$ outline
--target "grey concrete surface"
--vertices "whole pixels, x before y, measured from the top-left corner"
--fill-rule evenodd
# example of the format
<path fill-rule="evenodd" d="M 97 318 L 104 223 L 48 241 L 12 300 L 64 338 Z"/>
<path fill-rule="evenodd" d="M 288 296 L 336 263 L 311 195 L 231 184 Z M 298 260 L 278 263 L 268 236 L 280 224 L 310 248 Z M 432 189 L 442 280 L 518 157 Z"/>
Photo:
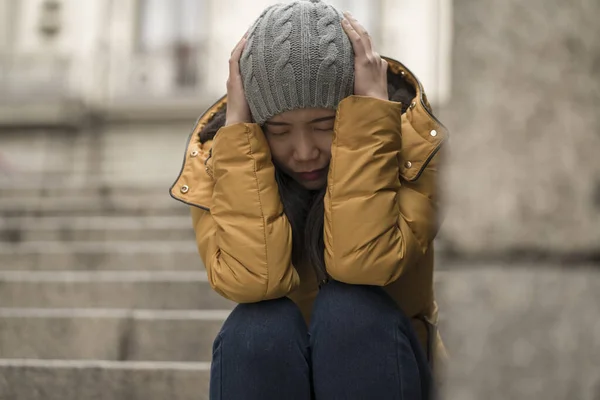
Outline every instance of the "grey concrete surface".
<path fill-rule="evenodd" d="M 600 112 L 600 23 L 600 2 L 585 0 L 566 2 L 558 0 L 454 0 L 453 4 L 454 32 L 452 56 L 452 80 L 451 99 L 438 114 L 451 130 L 448 161 L 443 180 L 445 192 L 446 218 L 440 236 L 458 254 L 484 254 L 531 250 L 557 253 L 600 252 Z"/>
<path fill-rule="evenodd" d="M 90 273 L 86 275 L 66 272 L 56 272 L 52 275 L 35 273 L 4 273 L 0 272 L 0 290 L 2 294 L 2 307 L 65 308 L 73 307 L 86 308 L 130 308 L 153 309 L 215 309 L 230 308 L 233 304 L 212 290 L 203 272 L 194 273 L 172 271 L 168 274 L 160 273 L 154 277 L 151 272 L 130 280 L 131 273 L 126 272 L 102 273 Z"/>
<path fill-rule="evenodd" d="M 55 196 L 46 198 L 38 197 L 8 198 L 0 198 L 0 205 L 1 215 L 8 216 L 35 215 L 35 216 L 58 215 L 72 216 L 79 215 L 116 214 L 151 215 L 178 215 L 189 214 L 189 207 L 179 202 L 174 201 L 167 193 L 167 186 L 164 195 L 144 197 L 136 194 L 118 193 L 103 197 L 95 196 L 84 196 L 80 195 L 74 196 Z"/>
<path fill-rule="evenodd" d="M 152 361 L 195 362 L 210 361 L 212 357 L 212 344 L 224 320 L 229 315 L 229 310 L 182 310 L 178 311 L 136 310 L 34 309 L 0 309 L 0 357 L 4 359 L 15 359 L 80 360 L 91 359 L 121 361 Z"/>
<path fill-rule="evenodd" d="M 452 358 L 446 373 L 447 379 L 444 398 L 448 400 L 510 399 L 571 400 L 600 400 L 600 269 L 598 265 L 572 265 L 479 263 L 466 267 L 447 265 L 449 271 L 438 285 L 437 296 L 440 303 L 442 322 L 441 331 Z"/>
<path fill-rule="evenodd" d="M 209 366 L 205 363 L 116 363 L 101 361 L 84 361 L 80 362 L 60 361 L 44 361 L 40 362 L 30 361 L 9 360 L 0 362 L 0 399 L 5 400 L 161 400 L 169 399 L 176 400 L 208 400 L 208 380 Z"/>
<path fill-rule="evenodd" d="M 200 271 L 204 269 L 193 240 L 189 241 L 151 242 L 84 242 L 24 242 L 19 244 L 7 243 L 0 243 L 0 270 L 117 270 L 185 270 Z"/>
<path fill-rule="evenodd" d="M 17 242 L 42 241 L 146 241 L 172 241 L 177 240 L 188 241 L 195 236 L 191 224 L 191 219 L 187 215 L 185 223 L 176 228 L 170 225 L 162 227 L 154 227 L 142 229 L 137 225 L 133 225 L 129 227 L 113 227 L 109 226 L 101 227 L 79 227 L 64 225 L 49 229 L 40 226 L 35 222 L 31 224 L 10 227 L 0 231 L 0 237 L 7 241 Z"/>
<path fill-rule="evenodd" d="M 26 184 L 19 188 L 3 186 L 2 191 L 11 193 L 0 200 L 0 308 L 0 371 L 0 399 L 15 400 L 152 399 L 206 399 L 208 394 L 208 372 L 213 340 L 233 305 L 210 289 L 194 240 L 188 208 L 171 200 L 164 186 L 160 194 L 143 187 L 76 185 L 61 189 Z"/>
<path fill-rule="evenodd" d="M 0 218 L 0 242 L 4 242 L 17 244 L 25 242 L 95 241 L 171 241 L 178 240 L 191 242 L 194 237 L 191 220 L 189 213 L 185 215 L 139 216 L 116 215 L 90 216 L 17 216 Z"/>
<path fill-rule="evenodd" d="M 52 178 L 44 177 L 39 174 L 32 173 L 30 174 L 24 173 L 19 175 L 18 179 L 10 179 L 6 177 L 0 176 L 0 198 L 39 198 L 91 196 L 100 198 L 121 193 L 143 197 L 162 197 L 167 193 L 166 189 L 170 181 L 174 181 L 176 177 L 164 182 L 141 183 L 131 182 L 120 182 L 117 177 L 108 178 L 90 176 L 80 177 L 73 177 L 65 176 Z"/>

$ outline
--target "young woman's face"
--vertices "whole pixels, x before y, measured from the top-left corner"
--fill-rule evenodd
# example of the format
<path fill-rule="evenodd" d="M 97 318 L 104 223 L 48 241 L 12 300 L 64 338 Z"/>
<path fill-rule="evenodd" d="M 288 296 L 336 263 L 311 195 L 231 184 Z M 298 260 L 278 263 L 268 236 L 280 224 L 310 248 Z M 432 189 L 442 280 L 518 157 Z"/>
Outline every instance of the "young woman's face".
<path fill-rule="evenodd" d="M 328 169 L 331 156 L 331 148 L 335 115 L 335 110 L 320 108 L 304 108 L 285 112 L 277 115 L 268 120 L 264 126 L 265 135 L 269 144 L 274 161 L 289 175 L 307 189 L 312 190 L 319 189 L 326 185 Z"/>

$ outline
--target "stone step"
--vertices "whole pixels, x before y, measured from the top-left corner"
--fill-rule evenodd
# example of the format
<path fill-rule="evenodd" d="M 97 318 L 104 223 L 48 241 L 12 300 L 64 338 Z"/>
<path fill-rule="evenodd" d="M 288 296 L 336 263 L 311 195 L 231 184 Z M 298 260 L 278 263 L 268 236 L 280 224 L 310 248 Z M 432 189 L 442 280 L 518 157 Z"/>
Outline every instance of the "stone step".
<path fill-rule="evenodd" d="M 66 228 L 73 229 L 144 229 L 151 228 L 155 229 L 172 227 L 176 228 L 184 224 L 191 225 L 191 218 L 188 216 L 150 216 L 138 217 L 118 216 L 100 215 L 98 216 L 66 216 L 54 217 L 50 216 L 46 217 L 6 217 L 0 220 L 0 229 L 11 229 L 33 225 L 40 229 L 46 230 L 50 230 Z"/>
<path fill-rule="evenodd" d="M 148 216 L 132 217 L 128 216 L 80 217 L 67 216 L 59 217 L 10 217 L 0 220 L 0 241 L 16 243 L 30 241 L 105 241 L 109 240 L 120 241 L 193 240 L 194 236 L 190 215 L 180 216 Z"/>
<path fill-rule="evenodd" d="M 10 400 L 163 400 L 208 400 L 208 387 L 210 367 L 209 363 L 141 362 L 118 362 L 98 360 L 0 360 L 0 398 Z"/>
<path fill-rule="evenodd" d="M 164 195 L 157 196 L 155 195 L 143 196 L 132 194 L 115 194 L 102 197 L 98 196 L 85 196 L 79 195 L 75 196 L 53 197 L 48 198 L 38 197 L 10 198 L 0 198 L 0 216 L 6 217 L 21 216 L 41 216 L 64 215 L 70 216 L 81 215 L 96 215 L 100 214 L 109 215 L 189 215 L 189 207 L 171 198 L 165 189 Z"/>
<path fill-rule="evenodd" d="M 3 358 L 34 359 L 98 359 L 120 361 L 173 361 L 184 362 L 211 361 L 212 344 L 230 310 L 168 310 L 94 309 L 20 309 L 0 308 L 0 353 Z"/>
<path fill-rule="evenodd" d="M 39 241 L 108 241 L 112 240 L 133 241 L 189 240 L 194 238 L 194 233 L 192 228 L 187 226 L 191 223 L 188 220 L 188 224 L 176 229 L 147 229 L 143 230 L 139 229 L 71 229 L 49 230 L 38 229 L 35 227 L 29 227 L 22 229 L 0 231 L 0 241 L 12 242 Z"/>
<path fill-rule="evenodd" d="M 39 197 L 50 198 L 55 197 L 90 196 L 96 196 L 100 197 L 120 193 L 124 193 L 133 194 L 141 196 L 162 196 L 168 193 L 168 189 L 176 177 L 174 176 L 162 185 L 156 184 L 142 184 L 131 182 L 115 180 L 93 179 L 88 180 L 67 178 L 66 180 L 54 179 L 42 180 L 39 176 L 35 177 L 28 177 L 26 176 L 21 179 L 8 181 L 0 179 L 0 198 L 34 198 Z"/>
<path fill-rule="evenodd" d="M 0 270 L 152 270 L 186 270 L 199 271 L 203 269 L 203 265 L 197 250 L 195 242 L 191 241 L 127 242 L 56 242 L 52 241 L 26 242 L 17 244 L 5 243 L 0 243 Z"/>
<path fill-rule="evenodd" d="M 103 271 L 59 271 L 55 272 L 37 271 L 0 271 L 0 301 L 2 307 L 67 308 L 73 307 L 84 308 L 133 308 L 156 309 L 226 309 L 234 307 L 234 303 L 222 297 L 211 288 L 204 271 L 166 271 L 162 272 L 140 271 L 123 271 L 119 272 Z"/>

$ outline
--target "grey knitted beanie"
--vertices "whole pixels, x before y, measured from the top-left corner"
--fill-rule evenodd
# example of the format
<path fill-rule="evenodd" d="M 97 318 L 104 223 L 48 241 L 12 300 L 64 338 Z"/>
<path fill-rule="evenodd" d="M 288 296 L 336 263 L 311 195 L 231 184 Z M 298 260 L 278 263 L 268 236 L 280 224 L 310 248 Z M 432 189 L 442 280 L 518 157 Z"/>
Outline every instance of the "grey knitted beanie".
<path fill-rule="evenodd" d="M 323 108 L 336 109 L 340 101 L 353 93 L 354 81 L 354 55 L 352 45 L 341 26 L 342 14 L 333 7 L 318 0 L 297 0 L 289 3 L 273 5 L 265 9 L 250 29 L 247 43 L 240 61 L 240 68 L 246 96 L 254 122 L 261 124 L 279 113 L 300 108 Z"/>

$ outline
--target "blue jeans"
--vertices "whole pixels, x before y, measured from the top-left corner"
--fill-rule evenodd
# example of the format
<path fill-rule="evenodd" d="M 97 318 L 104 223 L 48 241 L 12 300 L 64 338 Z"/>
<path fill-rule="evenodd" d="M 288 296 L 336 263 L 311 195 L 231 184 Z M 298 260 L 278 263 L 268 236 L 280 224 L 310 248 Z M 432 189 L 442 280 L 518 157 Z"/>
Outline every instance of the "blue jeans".
<path fill-rule="evenodd" d="M 337 400 L 379 400 L 423 400 L 432 398 L 432 378 L 425 354 L 412 328 L 411 323 L 382 288 L 372 286 L 352 285 L 331 281 L 321 288 L 315 301 L 309 330 L 296 305 L 288 298 L 238 305 L 225 322 L 214 343 L 210 385 L 210 400 Z"/>

